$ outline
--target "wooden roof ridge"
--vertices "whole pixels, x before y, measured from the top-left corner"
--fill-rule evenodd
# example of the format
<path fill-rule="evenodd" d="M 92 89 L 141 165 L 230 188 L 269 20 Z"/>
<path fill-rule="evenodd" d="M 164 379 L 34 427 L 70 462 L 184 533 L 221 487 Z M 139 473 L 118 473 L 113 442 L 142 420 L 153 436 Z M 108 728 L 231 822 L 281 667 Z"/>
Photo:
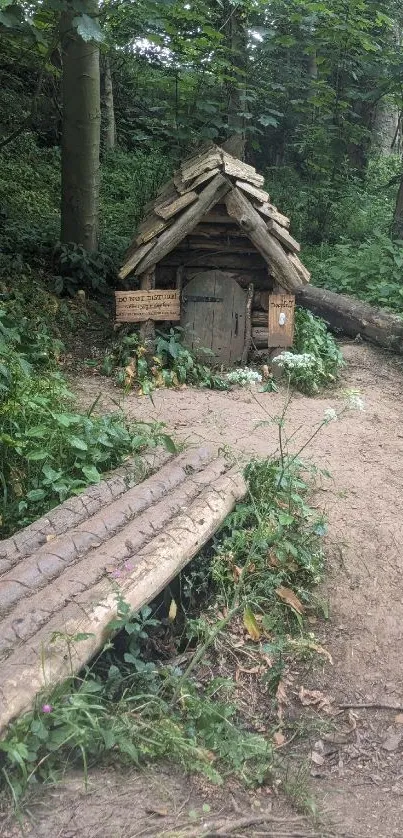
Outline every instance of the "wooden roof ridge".
<path fill-rule="evenodd" d="M 222 200 L 225 204 L 228 214 L 250 240 L 269 265 L 273 274 L 280 285 L 288 290 L 295 290 L 304 283 L 309 282 L 310 274 L 296 255 L 301 247 L 289 233 L 290 219 L 281 213 L 270 201 L 270 197 L 264 189 L 264 177 L 258 173 L 254 167 L 234 157 L 213 142 L 209 142 L 181 164 L 170 180 L 161 187 L 155 198 L 146 205 L 146 213 L 125 255 L 119 276 L 122 280 L 132 273 L 137 276 L 151 269 L 190 234 L 206 213 Z"/>

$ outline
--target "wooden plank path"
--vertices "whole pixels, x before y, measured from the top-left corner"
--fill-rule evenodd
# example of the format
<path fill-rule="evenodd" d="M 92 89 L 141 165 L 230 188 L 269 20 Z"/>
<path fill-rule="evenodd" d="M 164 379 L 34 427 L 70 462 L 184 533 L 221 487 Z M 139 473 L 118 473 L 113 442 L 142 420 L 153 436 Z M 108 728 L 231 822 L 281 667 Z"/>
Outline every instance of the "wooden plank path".
<path fill-rule="evenodd" d="M 246 488 L 243 476 L 212 449 L 200 448 L 185 452 L 168 460 L 162 454 L 161 468 L 142 482 L 134 485 L 130 469 L 120 469 L 107 480 L 65 503 L 15 536 L 0 543 L 0 732 L 18 715 L 32 707 L 37 696 L 80 669 L 102 648 L 108 637 L 108 624 L 116 617 L 119 599 L 123 599 L 135 612 L 155 598 L 211 537 L 238 500 L 244 496 Z M 85 639 L 74 640 L 79 633 L 86 635 Z"/>

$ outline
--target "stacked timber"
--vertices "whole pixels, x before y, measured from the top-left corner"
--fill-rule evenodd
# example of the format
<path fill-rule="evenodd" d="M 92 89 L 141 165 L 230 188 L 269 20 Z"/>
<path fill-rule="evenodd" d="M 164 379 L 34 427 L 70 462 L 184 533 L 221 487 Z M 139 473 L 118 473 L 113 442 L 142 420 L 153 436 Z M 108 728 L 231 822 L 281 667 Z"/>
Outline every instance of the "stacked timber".
<path fill-rule="evenodd" d="M 182 164 L 173 177 L 158 193 L 156 199 L 146 206 L 147 214 L 126 254 L 119 276 L 122 281 L 130 275 L 139 277 L 154 269 L 157 264 L 171 279 L 173 266 L 205 264 L 206 255 L 211 254 L 218 268 L 220 257 L 224 259 L 223 267 L 231 267 L 228 262 L 231 257 L 233 267 L 248 270 L 255 270 L 266 278 L 261 287 L 267 286 L 267 267 L 275 283 L 294 293 L 309 281 L 310 275 L 299 259 L 300 246 L 289 232 L 290 220 L 270 202 L 270 196 L 264 188 L 264 178 L 253 167 L 239 160 L 214 144 L 210 144 Z"/>

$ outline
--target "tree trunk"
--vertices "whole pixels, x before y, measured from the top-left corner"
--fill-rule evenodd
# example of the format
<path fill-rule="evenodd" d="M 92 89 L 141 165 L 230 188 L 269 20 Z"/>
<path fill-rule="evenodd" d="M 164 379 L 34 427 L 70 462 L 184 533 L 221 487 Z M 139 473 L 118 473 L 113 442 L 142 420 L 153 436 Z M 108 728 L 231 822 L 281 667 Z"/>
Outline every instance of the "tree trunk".
<path fill-rule="evenodd" d="M 224 23 L 223 27 L 225 34 L 228 58 L 232 66 L 228 74 L 232 77 L 226 82 L 227 96 L 227 119 L 228 133 L 232 144 L 231 149 L 227 149 L 231 154 L 241 160 L 245 158 L 246 137 L 245 124 L 245 118 L 241 115 L 246 109 L 247 105 L 244 94 L 245 82 L 245 74 L 247 63 L 247 39 L 243 8 L 227 1 L 223 3 L 223 15 Z"/>
<path fill-rule="evenodd" d="M 398 133 L 399 125 L 399 113 L 395 103 L 387 99 L 383 98 L 377 104 L 375 109 L 372 133 L 372 148 L 383 156 L 396 155 L 399 151 Z"/>
<path fill-rule="evenodd" d="M 392 226 L 392 232 L 394 237 L 399 239 L 403 239 L 403 173 L 402 173 L 397 194 L 396 202 L 393 219 Z"/>
<path fill-rule="evenodd" d="M 398 316 L 381 309 L 376 308 L 353 298 L 309 285 L 305 286 L 298 290 L 296 296 L 298 304 L 309 309 L 315 314 L 321 316 L 329 325 L 331 329 L 348 335 L 352 337 L 360 336 L 380 346 L 385 347 L 399 353 L 403 353 L 403 320 Z M 262 328 L 259 332 L 260 342 L 262 338 Z"/>
<path fill-rule="evenodd" d="M 106 150 L 111 150 L 115 148 L 116 142 L 116 127 L 114 107 L 113 83 L 109 59 L 107 55 L 104 60 L 103 75 L 103 95 L 102 99 L 104 124 L 104 146 Z"/>
<path fill-rule="evenodd" d="M 82 39 L 72 25 L 74 14 L 64 13 L 61 20 L 63 73 L 62 86 L 63 118 L 62 141 L 62 191 L 61 214 L 61 240 L 65 243 L 71 242 L 83 245 L 88 250 L 96 250 L 98 245 L 99 183 L 100 117 L 100 89 L 99 50 L 96 42 L 87 42 Z M 95 0 L 86 0 L 86 10 L 89 15 L 96 13 L 98 8 Z"/>

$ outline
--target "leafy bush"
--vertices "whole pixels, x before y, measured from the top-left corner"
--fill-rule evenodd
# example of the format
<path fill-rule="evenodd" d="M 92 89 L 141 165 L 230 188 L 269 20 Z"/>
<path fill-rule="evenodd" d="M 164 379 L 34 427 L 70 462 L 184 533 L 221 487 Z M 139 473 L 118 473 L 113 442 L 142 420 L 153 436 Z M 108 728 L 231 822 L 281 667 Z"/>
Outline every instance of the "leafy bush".
<path fill-rule="evenodd" d="M 136 388 L 140 394 L 148 394 L 158 387 L 175 387 L 185 384 L 191 384 L 214 389 L 226 389 L 228 385 L 223 377 L 216 374 L 208 365 L 200 363 L 195 354 L 182 344 L 182 330 L 171 328 L 168 333 L 157 333 L 155 355 L 151 358 L 147 355 L 145 346 L 141 343 L 139 333 L 135 332 L 121 336 L 116 342 L 111 352 L 107 353 L 104 359 L 101 370 L 105 375 L 114 375 L 118 383 L 128 389 Z M 209 355 L 208 350 L 199 349 L 199 354 L 203 352 Z"/>
<path fill-rule="evenodd" d="M 73 244 L 66 245 L 58 244 L 54 251 L 54 268 L 58 275 L 54 277 L 54 287 L 57 294 L 75 296 L 79 290 L 84 290 L 91 295 L 95 293 L 109 293 L 117 278 L 117 273 L 110 258 L 99 251 L 89 252 L 81 245 Z"/>
<path fill-rule="evenodd" d="M 403 288 L 402 284 L 403 268 L 403 241 L 393 241 L 385 234 L 375 230 L 371 238 L 359 244 L 347 242 L 340 243 L 324 250 L 323 254 L 311 255 L 310 262 L 315 283 L 337 292 L 351 295 L 377 306 L 386 307 L 398 312 L 403 312 Z"/>
<path fill-rule="evenodd" d="M 53 249 L 60 236 L 60 148 L 40 148 L 32 135 L 26 134 L 17 139 L 1 156 L 0 175 L 0 249 L 5 253 L 42 261 L 48 272 L 52 273 L 54 268 L 52 259 Z M 145 204 L 156 194 L 158 187 L 171 175 L 172 165 L 168 157 L 157 149 L 153 152 L 127 152 L 117 149 L 102 160 L 100 202 L 100 250 L 115 266 L 119 264 L 143 213 Z M 102 277 L 105 272 L 105 265 L 101 265 L 100 270 L 96 269 Z M 55 272 L 61 276 L 70 276 L 63 272 Z"/>
<path fill-rule="evenodd" d="M 0 246 L 3 253 L 19 254 L 25 257 L 43 255 L 44 250 L 49 252 L 59 237 L 60 197 L 60 149 L 51 149 L 39 148 L 31 135 L 27 134 L 20 137 L 6 152 L 1 154 L 0 175 Z"/>
<path fill-rule="evenodd" d="M 312 395 L 318 393 L 320 389 L 336 382 L 340 370 L 344 363 L 342 354 L 323 320 L 305 309 L 297 308 L 295 314 L 295 332 L 292 350 L 288 352 L 283 351 L 280 355 L 276 357 L 275 362 L 284 372 L 289 380 L 290 386 Z"/>
<path fill-rule="evenodd" d="M 396 184 L 388 184 L 400 170 L 400 162 L 397 156 L 374 158 L 370 161 L 364 182 L 348 170 L 340 171 L 332 181 L 325 172 L 320 172 L 317 178 L 306 177 L 290 166 L 276 167 L 268 171 L 266 181 L 273 200 L 282 211 L 290 215 L 293 234 L 305 244 L 316 245 L 323 243 L 336 243 L 342 240 L 358 242 L 366 239 L 379 229 L 385 236 L 390 228 L 396 195 Z"/>
<path fill-rule="evenodd" d="M 23 314 L 17 300 L 11 299 L 8 311 L 0 310 L 0 481 L 2 489 L 2 508 L 1 521 L 3 534 L 9 534 L 18 527 L 24 526 L 42 513 L 71 495 L 79 492 L 88 484 L 98 482 L 102 473 L 119 464 L 127 455 L 139 453 L 146 447 L 172 443 L 159 426 L 129 424 L 119 415 L 96 417 L 74 411 L 74 400 L 56 364 L 61 344 L 54 338 L 43 320 L 34 316 L 30 322 Z"/>
<path fill-rule="evenodd" d="M 307 506 L 307 496 L 311 489 L 310 471 L 297 458 L 285 457 L 278 460 L 255 460 L 248 465 L 245 472 L 248 485 L 248 494 L 244 502 L 238 505 L 228 518 L 217 539 L 212 567 L 213 578 L 225 602 L 231 598 L 242 574 L 242 589 L 245 603 L 263 616 L 263 624 L 271 631 L 278 622 L 282 625 L 287 615 L 291 622 L 298 617 L 298 607 L 284 612 L 283 602 L 277 591 L 283 586 L 291 588 L 301 600 L 300 614 L 311 602 L 310 588 L 319 581 L 323 565 L 323 553 L 321 541 L 325 531 L 323 516 L 317 514 Z"/>
<path fill-rule="evenodd" d="M 100 204 L 100 234 L 101 250 L 111 258 L 117 266 L 120 262 L 124 252 L 128 246 L 143 215 L 146 203 L 154 197 L 158 189 L 170 176 L 173 166 L 168 157 L 157 149 L 152 152 L 126 152 L 116 148 L 111 154 L 105 156 L 102 165 Z"/>

